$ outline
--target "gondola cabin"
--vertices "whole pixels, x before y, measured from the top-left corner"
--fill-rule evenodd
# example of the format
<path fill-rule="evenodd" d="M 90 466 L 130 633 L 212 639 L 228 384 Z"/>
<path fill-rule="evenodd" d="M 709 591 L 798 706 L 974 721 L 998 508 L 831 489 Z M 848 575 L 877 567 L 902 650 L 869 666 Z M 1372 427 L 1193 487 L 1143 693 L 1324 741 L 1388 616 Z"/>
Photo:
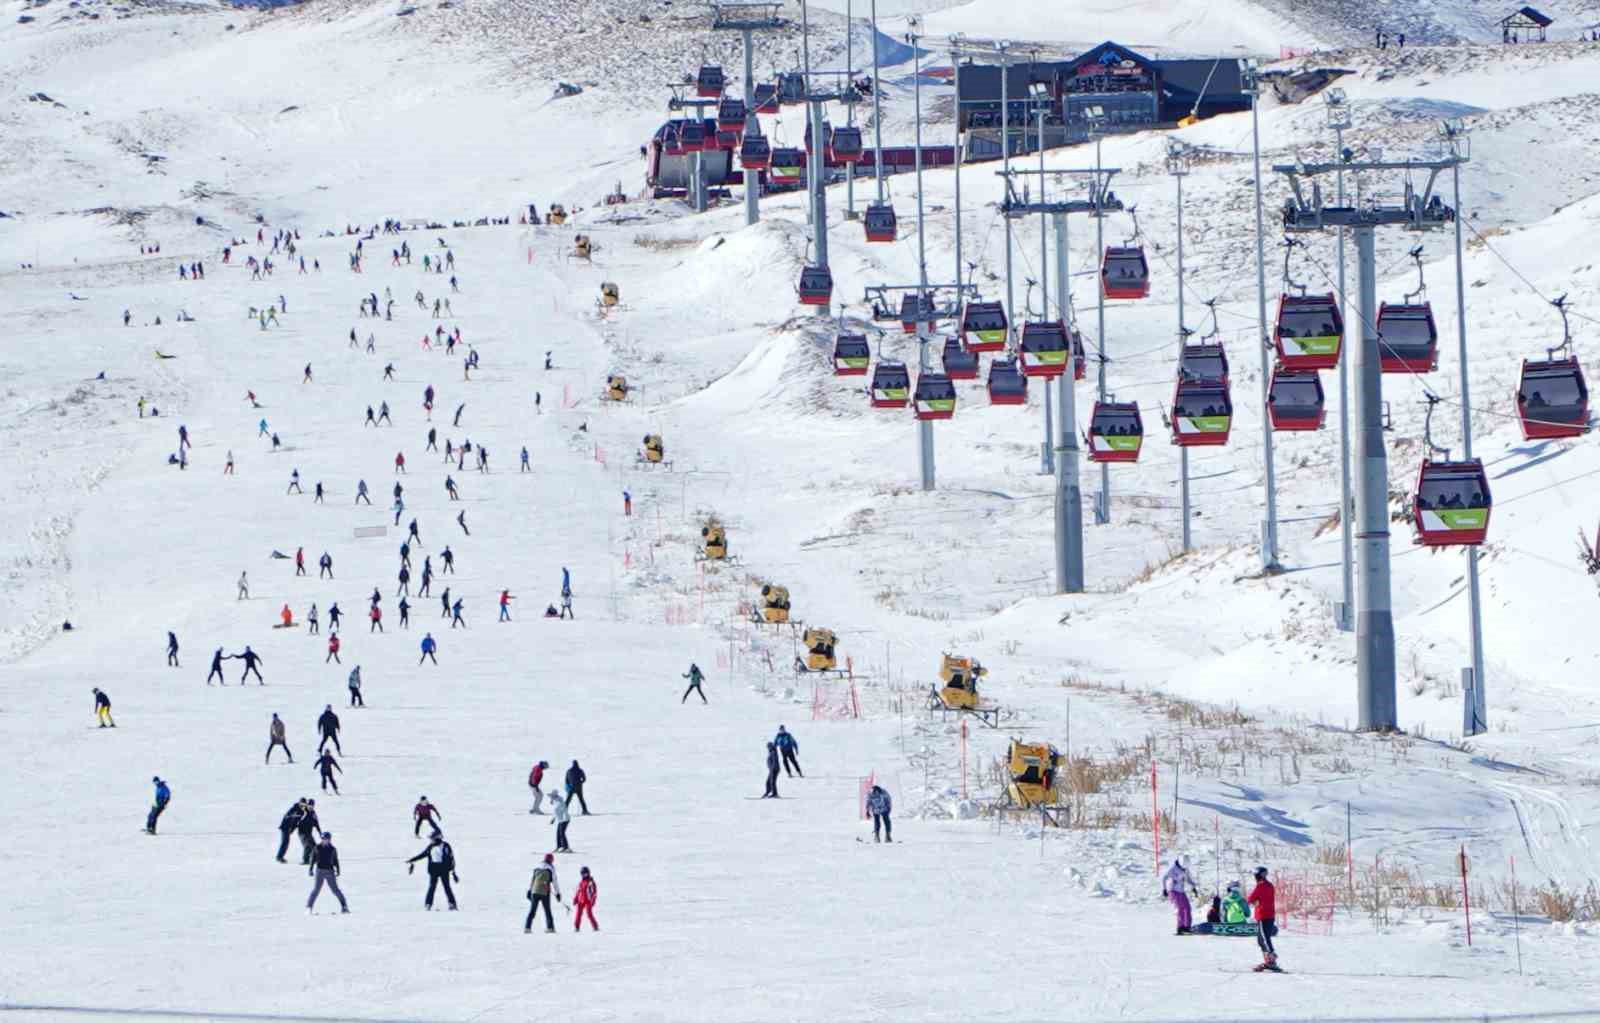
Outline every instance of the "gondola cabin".
<path fill-rule="evenodd" d="M 719 131 L 730 131 L 742 133 L 746 128 L 747 109 L 743 100 L 731 97 L 725 97 L 719 103 L 717 109 L 717 122 Z"/>
<path fill-rule="evenodd" d="M 859 163 L 862 159 L 864 150 L 861 128 L 853 126 L 841 126 L 833 129 L 829 135 L 827 146 L 827 156 L 830 161 L 843 164 Z"/>
<path fill-rule="evenodd" d="M 1059 321 L 1036 321 L 1023 324 L 1019 347 L 1023 373 L 1030 377 L 1054 378 L 1066 372 L 1068 358 L 1069 337 L 1065 326 Z"/>
<path fill-rule="evenodd" d="M 1274 337 L 1279 361 L 1284 368 L 1292 370 L 1319 370 L 1336 368 L 1340 358 L 1343 334 L 1342 316 L 1334 296 L 1330 293 L 1322 295 L 1281 295 Z"/>
<path fill-rule="evenodd" d="M 1229 377 L 1229 366 L 1225 350 L 1222 344 L 1198 343 L 1185 345 L 1180 356 L 1179 373 L 1182 378 L 1193 381 L 1213 382 L 1226 385 Z"/>
<path fill-rule="evenodd" d="M 680 131 L 678 125 L 668 125 L 663 134 L 662 146 L 664 154 L 671 157 L 676 157 L 684 155 Z"/>
<path fill-rule="evenodd" d="M 801 304 L 820 306 L 830 305 L 833 286 L 831 271 L 827 267 L 807 264 L 802 270 L 798 285 L 798 297 Z"/>
<path fill-rule="evenodd" d="M 1019 369 L 1015 358 L 996 358 L 991 362 L 986 384 L 990 405 L 1024 405 L 1027 401 L 1027 379 Z"/>
<path fill-rule="evenodd" d="M 1492 503 L 1488 480 L 1480 459 L 1460 462 L 1437 462 L 1425 460 L 1420 467 L 1413 508 L 1418 543 L 1427 546 L 1467 546 L 1480 544 L 1485 540 Z"/>
<path fill-rule="evenodd" d="M 624 376 L 617 374 L 612 374 L 607 377 L 606 396 L 609 400 L 620 402 L 628 400 L 630 388 Z"/>
<path fill-rule="evenodd" d="M 944 374 L 925 371 L 919 374 L 913 396 L 913 406 L 915 418 L 921 421 L 952 419 L 956 406 L 956 390 L 950 378 Z"/>
<path fill-rule="evenodd" d="M 1001 302 L 969 301 L 964 305 L 960 324 L 961 334 L 967 349 L 974 353 L 1002 351 L 1006 346 L 1008 338 L 1008 322 L 1004 306 Z"/>
<path fill-rule="evenodd" d="M 660 464 L 664 459 L 664 443 L 660 434 L 647 434 L 643 439 L 643 460 L 651 464 Z"/>
<path fill-rule="evenodd" d="M 1148 297 L 1150 288 L 1150 278 L 1149 267 L 1142 247 L 1108 247 L 1104 253 L 1101 271 L 1101 277 L 1104 295 L 1107 299 L 1142 299 Z"/>
<path fill-rule="evenodd" d="M 870 348 L 865 335 L 840 333 L 836 338 L 833 355 L 834 375 L 839 376 L 853 376 L 866 375 L 870 365 Z"/>
<path fill-rule="evenodd" d="M 771 83 L 762 83 L 755 86 L 753 96 L 754 112 L 758 114 L 777 114 L 779 111 L 778 86 Z"/>
<path fill-rule="evenodd" d="M 715 98 L 722 95 L 725 85 L 725 77 L 721 67 L 714 65 L 706 65 L 699 68 L 696 78 L 696 91 L 698 96 L 702 98 Z"/>
<path fill-rule="evenodd" d="M 742 169 L 759 171 L 767 168 L 771 165 L 772 151 L 769 141 L 761 134 L 746 134 L 742 139 L 739 150 L 739 158 Z"/>
<path fill-rule="evenodd" d="M 830 629 L 816 627 L 807 627 L 804 632 L 801 641 L 806 650 L 806 657 L 803 663 L 804 670 L 816 672 L 837 670 L 836 647 L 837 637 Z"/>
<path fill-rule="evenodd" d="M 875 408 L 898 409 L 906 407 L 910 396 L 910 379 L 905 363 L 880 360 L 873 368 L 869 391 L 871 406 Z"/>
<path fill-rule="evenodd" d="M 705 151 L 708 147 L 708 137 L 705 125 L 701 120 L 688 120 L 683 122 L 679 130 L 679 142 L 682 152 L 686 154 Z"/>
<path fill-rule="evenodd" d="M 942 354 L 942 367 L 946 376 L 953 380 L 973 380 L 977 377 L 979 366 L 979 356 L 962 345 L 959 338 L 952 336 L 945 339 Z"/>
<path fill-rule="evenodd" d="M 1286 432 L 1319 430 L 1323 426 L 1326 412 L 1324 392 L 1317 372 L 1287 370 L 1280 366 L 1275 368 L 1269 384 L 1268 401 L 1268 413 L 1273 430 Z"/>
<path fill-rule="evenodd" d="M 1529 440 L 1578 437 L 1588 430 L 1587 386 L 1581 367 L 1575 357 L 1542 360 L 1527 360 L 1523 362 L 1517 396 L 1518 413 L 1524 438 Z"/>
<path fill-rule="evenodd" d="M 740 133 L 735 130 L 727 130 L 719 129 L 715 134 L 712 144 L 708 144 L 708 149 L 714 149 L 734 152 L 738 150 L 740 143 Z"/>
<path fill-rule="evenodd" d="M 1221 446 L 1227 443 L 1230 430 L 1232 409 L 1228 386 L 1220 383 L 1203 381 L 1186 381 L 1180 377 L 1174 396 L 1171 422 L 1173 442 L 1180 446 Z"/>
<path fill-rule="evenodd" d="M 769 583 L 761 587 L 761 605 L 760 614 L 763 621 L 770 624 L 780 624 L 789 622 L 791 609 L 789 593 L 785 587 Z"/>
<path fill-rule="evenodd" d="M 1429 303 L 1413 304 L 1397 304 L 1381 303 L 1376 326 L 1380 341 L 1379 348 L 1381 371 L 1385 373 L 1427 373 L 1436 369 L 1438 360 L 1438 332 Z"/>
<path fill-rule="evenodd" d="M 791 147 L 782 147 L 771 150 L 768 175 L 770 182 L 776 185 L 798 185 L 802 180 L 805 163 L 803 155 L 799 149 Z"/>
<path fill-rule="evenodd" d="M 804 104 L 807 100 L 807 87 L 805 77 L 801 72 L 784 72 L 779 74 L 776 88 L 779 103 L 784 106 Z"/>
<path fill-rule="evenodd" d="M 933 324 L 934 305 L 931 296 L 914 292 L 908 292 L 902 296 L 899 313 L 900 322 L 905 333 L 915 333 L 919 324 L 926 324 L 931 328 Z"/>
<path fill-rule="evenodd" d="M 866 240 L 870 242 L 886 243 L 895 241 L 897 237 L 897 219 L 893 206 L 887 203 L 869 203 L 863 215 L 863 223 Z"/>
<path fill-rule="evenodd" d="M 710 521 L 702 528 L 703 550 L 704 555 L 707 560 L 725 560 L 727 556 L 727 545 L 724 526 L 714 521 Z"/>
<path fill-rule="evenodd" d="M 1142 447 L 1143 430 L 1140 412 L 1135 402 L 1097 402 L 1094 406 L 1088 431 L 1089 460 L 1093 462 L 1118 463 L 1132 463 L 1138 460 Z"/>

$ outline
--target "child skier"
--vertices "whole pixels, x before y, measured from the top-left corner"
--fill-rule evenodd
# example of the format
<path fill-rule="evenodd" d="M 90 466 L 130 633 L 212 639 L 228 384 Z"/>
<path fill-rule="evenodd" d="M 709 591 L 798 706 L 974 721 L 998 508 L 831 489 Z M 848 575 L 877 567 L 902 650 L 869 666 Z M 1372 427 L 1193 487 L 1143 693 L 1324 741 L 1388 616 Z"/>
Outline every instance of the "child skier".
<path fill-rule="evenodd" d="M 581 869 L 581 879 L 575 897 L 575 931 L 581 931 L 581 925 L 586 914 L 593 930 L 598 932 L 598 925 L 593 912 L 593 907 L 597 899 L 597 886 L 588 867 L 584 865 Z"/>
<path fill-rule="evenodd" d="M 1163 896 L 1171 901 L 1176 911 L 1176 934 L 1181 936 L 1192 933 L 1192 908 L 1189 896 L 1184 889 L 1198 898 L 1198 892 L 1193 880 L 1179 858 L 1175 857 L 1163 878 Z"/>

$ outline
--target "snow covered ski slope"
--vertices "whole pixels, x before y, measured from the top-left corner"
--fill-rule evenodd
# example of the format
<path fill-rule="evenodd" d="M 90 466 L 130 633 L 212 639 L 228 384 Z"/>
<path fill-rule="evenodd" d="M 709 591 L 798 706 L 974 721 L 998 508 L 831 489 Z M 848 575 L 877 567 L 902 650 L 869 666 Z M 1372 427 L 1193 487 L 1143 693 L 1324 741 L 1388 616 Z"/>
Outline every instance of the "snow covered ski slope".
<path fill-rule="evenodd" d="M 1592 46 L 1344 51 L 1310 62 L 1344 67 L 1361 151 L 1425 151 L 1441 115 L 1465 116 L 1475 138 L 1463 190 L 1475 440 L 1497 502 L 1482 565 L 1491 732 L 1462 743 L 1458 668 L 1469 661 L 1462 557 L 1424 551 L 1394 526 L 1401 737 L 1354 734 L 1355 645 L 1330 617 L 1339 593 L 1337 390 L 1329 373 L 1329 429 L 1277 438 L 1284 575 L 1259 572 L 1263 491 L 1248 114 L 1178 132 L 1202 151 L 1185 183 L 1188 326 L 1213 295 L 1234 371 L 1233 443 L 1193 454 L 1196 551 L 1178 557 L 1177 454 L 1159 435 L 1175 372 L 1175 214 L 1162 134 L 1116 137 L 1103 147 L 1152 255 L 1152 296 L 1107 311 L 1109 388 L 1140 407 L 1150 433 L 1138 464 L 1114 467 L 1110 524 L 1087 529 L 1088 594 L 1054 596 L 1050 478 L 1038 475 L 1043 405 L 989 406 L 980 381 L 959 384 L 955 418 L 936 424 L 937 490 L 921 492 L 911 414 L 871 409 L 857 379 L 831 374 L 833 328 L 794 301 L 809 241 L 800 197 L 769 198 L 752 228 L 737 201 L 697 216 L 673 201 L 596 202 L 618 179 L 638 194 L 638 146 L 660 122 L 664 87 L 718 45 L 688 13 L 633 3 L 608 12 L 531 3 L 389 9 L 333 2 L 271 12 L 143 7 L 93 20 L 46 5 L 0 32 L 0 319 L 0 465 L 10 526 L 0 543 L 0 738 L 16 887 L 0 928 L 0 1010 L 18 1019 L 602 1020 L 801 1019 L 1392 1020 L 1600 1018 L 1593 954 L 1599 640 L 1583 628 L 1597 594 L 1574 549 L 1600 516 L 1596 441 L 1522 441 L 1512 396 L 1521 362 L 1560 339 L 1547 299 L 1568 294 L 1579 356 L 1591 370 L 1600 295 L 1585 247 L 1595 228 Z M 1280 886 L 1282 978 L 1255 977 L 1252 940 L 1175 936 L 1159 876 L 1177 852 L 1208 896 L 1265 863 Z M 1448 344 L 1427 380 L 1389 377 L 1391 490 L 1407 491 L 1421 456 L 1422 398 L 1441 396 L 1435 439 L 1457 443 L 1456 309 L 1448 238 L 1425 238 L 1429 293 Z M 897 177 L 900 242 L 869 245 L 830 189 L 831 259 L 847 324 L 865 328 L 864 286 L 916 277 L 915 185 Z M 1271 47 L 1277 8 L 1153 6 L 1127 41 L 1170 53 Z M 557 866 L 556 935 L 522 931 L 530 872 L 556 845 L 550 815 L 530 815 L 529 768 L 544 759 L 551 794 L 575 760 L 588 777 Z M 1119 32 L 1033 5 L 926 6 L 927 31 L 1093 43 Z M 1070 828 L 1000 810 L 1012 737 L 1068 752 Z M 962 172 L 963 255 L 991 298 L 1004 289 L 999 183 L 985 163 Z M 275 863 L 284 810 L 310 796 L 338 851 L 347 916 L 292 854 Z M 766 583 L 788 588 L 795 621 L 835 630 L 846 678 L 796 674 L 799 633 L 750 621 Z M 980 659 L 998 728 L 928 713 L 942 651 Z M 1330 144 L 1318 100 L 1262 110 L 1264 163 L 1317 158 Z M 458 912 L 426 913 L 414 803 L 431 800 L 456 858 Z M 929 273 L 954 270 L 954 178 L 948 169 L 925 176 Z M 1073 304 L 1093 324 L 1095 238 L 1072 225 Z M 1387 297 L 1414 287 L 1408 237 L 1381 238 L 1379 287 Z M 768 743 L 786 726 L 804 770 L 762 801 Z M 318 782 L 316 721 L 330 706 L 340 717 L 338 794 Z M 910 139 L 909 67 L 886 69 L 886 135 Z M 874 844 L 862 794 L 873 781 L 893 794 L 894 843 Z M 597 932 L 573 933 L 572 900 L 584 865 L 598 885 Z M 815 13 L 815 59 L 842 60 L 842 19 Z M 1350 42 L 1350 20 L 1298 12 L 1315 42 Z M 1296 275 L 1326 288 L 1333 243 L 1313 240 Z M 1017 229 L 1017 276 L 1040 276 L 1038 225 Z M 577 210 L 565 226 L 518 224 L 529 202 Z M 211 658 L 257 653 L 262 683 L 224 659 L 224 685 L 207 684 Z M 709 520 L 726 528 L 731 562 L 698 557 Z M 142 833 L 155 775 L 173 792 L 153 836 Z M 401 622 L 400 548 L 412 520 L 406 625 Z M 882 355 L 916 358 L 910 335 L 872 339 Z M 1470 946 L 1458 897 L 1463 848 L 1473 909 Z M 640 465 L 642 438 L 656 433 L 671 466 Z M 93 688 L 110 697 L 116 729 L 97 727 Z M 684 690 L 691 663 L 705 670 L 705 702 Z M 263 762 L 275 713 L 289 747 Z M 612 374 L 627 376 L 627 402 L 601 397 Z M 549 619 L 567 575 L 573 618 Z M 923 106 L 948 119 L 949 95 L 932 86 Z M 554 80 L 582 83 L 580 96 L 548 101 Z M 351 707 L 346 681 L 359 665 L 365 707 Z"/>

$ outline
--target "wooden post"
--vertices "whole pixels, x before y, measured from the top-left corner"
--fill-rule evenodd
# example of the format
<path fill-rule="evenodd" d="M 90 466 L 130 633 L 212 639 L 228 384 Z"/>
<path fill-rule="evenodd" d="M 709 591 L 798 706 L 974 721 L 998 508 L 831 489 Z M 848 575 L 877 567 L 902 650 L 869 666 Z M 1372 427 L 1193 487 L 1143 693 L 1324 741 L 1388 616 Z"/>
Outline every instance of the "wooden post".
<path fill-rule="evenodd" d="M 1161 876 L 1160 861 L 1160 842 L 1158 788 L 1157 768 L 1156 761 L 1152 758 L 1150 778 L 1152 794 L 1153 840 L 1155 872 L 1157 877 Z"/>

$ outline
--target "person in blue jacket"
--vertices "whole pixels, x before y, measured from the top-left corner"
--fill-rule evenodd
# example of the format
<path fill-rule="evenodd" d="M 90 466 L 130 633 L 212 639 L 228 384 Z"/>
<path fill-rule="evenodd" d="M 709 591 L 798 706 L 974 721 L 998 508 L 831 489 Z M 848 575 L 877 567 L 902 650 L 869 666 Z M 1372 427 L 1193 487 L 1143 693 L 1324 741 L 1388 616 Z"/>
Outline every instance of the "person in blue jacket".
<path fill-rule="evenodd" d="M 419 659 L 419 665 L 426 660 L 432 660 L 435 665 L 438 665 L 435 654 L 436 648 L 436 643 L 430 633 L 426 633 L 421 643 L 421 656 Z"/>
<path fill-rule="evenodd" d="M 572 592 L 571 589 L 569 570 L 565 567 L 562 568 L 562 586 L 561 593 L 563 597 L 570 597 Z"/>
<path fill-rule="evenodd" d="M 176 667 L 180 667 L 178 656 L 179 652 L 179 644 L 176 636 L 173 631 L 169 631 L 167 635 L 167 662 L 169 666 Z"/>
<path fill-rule="evenodd" d="M 148 815 L 145 830 L 147 834 L 156 835 L 156 827 L 158 819 L 169 803 L 171 798 L 170 787 L 158 776 L 154 776 L 152 780 L 155 786 L 154 803 Z"/>
<path fill-rule="evenodd" d="M 804 777 L 797 758 L 798 744 L 792 734 L 787 732 L 785 726 L 780 725 L 777 733 L 773 741 L 781 755 L 783 768 L 786 776 L 798 775 Z"/>
<path fill-rule="evenodd" d="M 866 807 L 873 820 L 874 834 L 874 841 L 878 843 L 880 824 L 882 825 L 883 840 L 892 843 L 892 828 L 891 819 L 892 801 L 889 793 L 880 786 L 872 785 L 867 798 Z"/>

